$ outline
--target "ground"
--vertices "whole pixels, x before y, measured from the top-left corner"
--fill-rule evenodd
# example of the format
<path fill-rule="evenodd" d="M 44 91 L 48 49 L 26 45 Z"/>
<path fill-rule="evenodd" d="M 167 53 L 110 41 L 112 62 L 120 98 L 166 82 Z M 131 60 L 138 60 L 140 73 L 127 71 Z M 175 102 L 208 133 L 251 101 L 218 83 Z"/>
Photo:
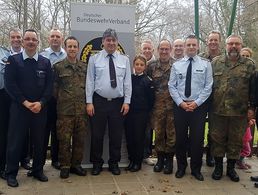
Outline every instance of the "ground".
<path fill-rule="evenodd" d="M 225 176 L 219 181 L 215 181 L 211 178 L 212 168 L 206 166 L 204 160 L 202 171 L 205 180 L 202 182 L 198 181 L 190 175 L 190 171 L 188 167 L 185 177 L 181 179 L 177 179 L 174 174 L 176 170 L 176 161 L 174 158 L 174 171 L 172 175 L 165 175 L 161 173 L 155 173 L 152 171 L 153 167 L 143 164 L 142 170 L 140 172 L 134 173 L 127 172 L 123 170 L 121 175 L 117 176 L 113 176 L 106 168 L 99 176 L 91 176 L 89 169 L 86 177 L 81 177 L 71 174 L 69 178 L 64 180 L 59 178 L 59 171 L 52 168 L 49 162 L 45 165 L 45 174 L 49 177 L 49 181 L 45 183 L 40 182 L 32 178 L 26 176 L 26 170 L 20 169 L 18 177 L 19 184 L 19 188 L 12 188 L 7 186 L 5 181 L 1 179 L 0 182 L 0 195 L 167 195 L 185 195 L 232 195 L 245 195 L 258 194 L 258 190 L 250 180 L 251 175 L 258 175 L 258 161 L 257 157 L 247 158 L 247 162 L 252 165 L 252 169 L 245 171 L 237 169 L 237 171 L 240 176 L 240 182 L 235 183 Z M 225 171 L 225 165 L 224 166 L 224 173 Z"/>

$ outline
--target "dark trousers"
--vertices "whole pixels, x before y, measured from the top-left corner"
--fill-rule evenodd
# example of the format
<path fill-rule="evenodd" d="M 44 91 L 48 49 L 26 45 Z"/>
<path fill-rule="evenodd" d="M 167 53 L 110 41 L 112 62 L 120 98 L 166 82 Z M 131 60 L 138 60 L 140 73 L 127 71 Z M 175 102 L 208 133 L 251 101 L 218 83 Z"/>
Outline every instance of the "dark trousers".
<path fill-rule="evenodd" d="M 129 112 L 125 120 L 125 129 L 127 145 L 128 155 L 129 160 L 134 162 L 138 164 L 141 164 L 143 159 L 144 143 L 148 117 L 148 112 Z"/>
<path fill-rule="evenodd" d="M 103 161 L 102 157 L 103 151 L 103 139 L 107 125 L 108 125 L 109 147 L 109 159 L 108 164 L 115 164 L 119 162 L 121 158 L 121 146 L 122 136 L 124 128 L 124 117 L 120 111 L 123 103 L 123 98 L 117 98 L 110 101 L 94 93 L 93 97 L 93 101 L 95 113 L 92 118 L 90 116 L 91 124 L 91 154 L 90 161 L 94 164 L 98 164 L 102 165 L 104 161 Z"/>
<path fill-rule="evenodd" d="M 45 146 L 44 144 L 45 150 L 45 158 L 46 160 L 48 146 L 49 142 L 49 137 L 51 133 L 51 141 L 50 139 L 51 147 L 50 149 L 51 153 L 51 158 L 52 162 L 58 162 L 58 158 L 59 144 L 57 137 L 56 126 L 57 117 L 56 104 L 56 99 L 53 97 L 48 101 L 47 106 L 47 120 L 46 129 Z"/>
<path fill-rule="evenodd" d="M 4 89 L 1 89 L 0 92 L 0 171 L 1 171 L 5 170 L 6 158 L 6 153 L 7 137 L 9 118 L 10 99 L 8 95 Z"/>
<path fill-rule="evenodd" d="M 202 164 L 203 149 L 204 135 L 205 124 L 205 120 L 207 113 L 207 104 L 205 103 L 200 106 L 196 108 L 193 112 L 187 112 L 180 107 L 174 104 L 174 114 L 176 134 L 176 154 L 178 169 L 185 170 L 187 166 L 187 158 L 186 154 L 187 150 L 187 145 L 188 129 L 189 131 L 189 144 L 191 160 L 190 166 L 192 172 L 200 172 Z"/>
<path fill-rule="evenodd" d="M 152 145 L 153 133 L 153 129 L 148 125 L 147 124 L 147 129 L 145 131 L 144 145 L 144 149 L 143 158 L 145 159 L 149 157 L 150 155 L 151 157 L 152 151 Z"/>
<path fill-rule="evenodd" d="M 0 171 L 2 171 L 5 169 L 6 159 L 6 153 L 7 141 L 7 137 L 9 122 L 9 115 L 10 115 L 9 111 L 11 103 L 11 100 L 5 89 L 1 89 L 0 92 Z M 29 150 L 29 133 L 28 133 L 25 140 L 20 160 L 21 163 L 28 163 L 30 160 L 28 152 Z"/>
<path fill-rule="evenodd" d="M 36 114 L 33 113 L 22 105 L 17 103 L 13 102 L 10 109 L 10 117 L 7 143 L 7 153 L 6 157 L 7 163 L 7 177 L 16 177 L 18 172 L 19 166 L 19 160 L 22 154 L 22 147 L 24 144 L 29 129 L 30 129 L 33 148 L 33 164 L 32 169 L 33 173 L 35 173 L 43 171 L 44 159 L 44 149 L 45 127 L 47 118 L 47 111 L 45 107 L 40 113 Z"/>

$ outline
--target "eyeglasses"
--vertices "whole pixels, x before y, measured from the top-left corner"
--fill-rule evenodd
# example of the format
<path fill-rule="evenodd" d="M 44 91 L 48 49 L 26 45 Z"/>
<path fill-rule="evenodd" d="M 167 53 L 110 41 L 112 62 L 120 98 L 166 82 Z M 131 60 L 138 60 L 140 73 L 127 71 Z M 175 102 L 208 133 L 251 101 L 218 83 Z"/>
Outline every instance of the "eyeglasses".
<path fill-rule="evenodd" d="M 166 52 L 170 50 L 170 48 L 159 48 L 160 51 L 165 51 Z"/>
<path fill-rule="evenodd" d="M 38 39 L 32 38 L 26 38 L 22 40 L 30 42 L 28 41 L 37 42 L 38 42 Z"/>
<path fill-rule="evenodd" d="M 227 45 L 231 46 L 235 45 L 236 46 L 240 46 L 242 44 L 239 42 L 228 42 Z"/>

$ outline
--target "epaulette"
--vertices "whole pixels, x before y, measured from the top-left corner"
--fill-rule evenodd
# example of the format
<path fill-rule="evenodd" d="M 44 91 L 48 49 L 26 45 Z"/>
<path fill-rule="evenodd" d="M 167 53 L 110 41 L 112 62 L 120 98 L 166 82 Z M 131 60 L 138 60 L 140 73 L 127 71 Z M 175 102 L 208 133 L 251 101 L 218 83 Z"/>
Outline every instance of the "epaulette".
<path fill-rule="evenodd" d="M 87 66 L 88 64 L 85 62 L 81 60 L 78 60 L 79 64 L 83 66 Z"/>
<path fill-rule="evenodd" d="M 249 63 L 252 62 L 250 63 L 255 64 L 255 62 L 252 58 L 244 57 L 240 57 L 239 62 L 243 64 Z"/>
<path fill-rule="evenodd" d="M 157 64 L 158 59 L 157 59 L 150 61 L 148 64 L 148 66 L 153 66 L 153 64 Z"/>
<path fill-rule="evenodd" d="M 54 64 L 53 63 L 53 67 L 59 66 L 59 64 L 60 64 L 66 59 L 59 61 Z"/>
<path fill-rule="evenodd" d="M 11 63 L 8 61 L 3 62 L 6 64 L 4 65 L 7 65 Z"/>
<path fill-rule="evenodd" d="M 203 57 L 207 55 L 206 52 L 201 52 L 203 53 L 199 53 L 198 56 Z"/>
<path fill-rule="evenodd" d="M 147 75 L 147 77 L 151 82 L 152 80 L 152 78 L 151 77 Z"/>
<path fill-rule="evenodd" d="M 101 52 L 96 52 L 98 53 L 91 54 L 90 57 L 96 57 L 101 54 L 99 53 Z"/>
<path fill-rule="evenodd" d="M 210 62 L 210 60 L 204 57 L 200 56 L 198 57 L 202 58 L 200 59 L 208 62 Z"/>
<path fill-rule="evenodd" d="M 117 51 L 118 53 L 119 54 L 128 58 L 129 58 L 129 55 L 124 53 L 122 53 L 119 51 Z"/>
<path fill-rule="evenodd" d="M 225 56 L 221 55 L 214 57 L 212 61 L 218 60 L 219 59 L 223 57 L 223 61 L 225 62 Z"/>
<path fill-rule="evenodd" d="M 40 51 L 39 50 L 39 54 L 40 54 L 46 51 L 46 48 Z"/>
<path fill-rule="evenodd" d="M 11 50 L 8 49 L 4 46 L 0 46 L 0 48 L 5 50 L 9 52 Z"/>
<path fill-rule="evenodd" d="M 246 58 L 249 60 L 254 64 L 255 64 L 255 61 L 251 58 Z"/>

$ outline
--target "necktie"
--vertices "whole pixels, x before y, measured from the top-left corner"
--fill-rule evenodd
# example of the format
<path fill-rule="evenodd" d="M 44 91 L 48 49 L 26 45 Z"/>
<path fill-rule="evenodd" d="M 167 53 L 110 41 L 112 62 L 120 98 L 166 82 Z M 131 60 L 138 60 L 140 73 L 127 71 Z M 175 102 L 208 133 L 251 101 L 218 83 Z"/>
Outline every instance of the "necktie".
<path fill-rule="evenodd" d="M 112 54 L 108 54 L 109 58 L 109 68 L 110 78 L 111 86 L 112 88 L 116 88 L 117 87 L 116 76 L 115 68 L 114 63 L 112 58 L 113 56 Z"/>
<path fill-rule="evenodd" d="M 189 60 L 190 62 L 188 66 L 186 75 L 185 88 L 185 95 L 187 98 L 190 97 L 191 93 L 191 84 L 192 68 L 192 62 L 193 58 L 190 57 Z"/>

